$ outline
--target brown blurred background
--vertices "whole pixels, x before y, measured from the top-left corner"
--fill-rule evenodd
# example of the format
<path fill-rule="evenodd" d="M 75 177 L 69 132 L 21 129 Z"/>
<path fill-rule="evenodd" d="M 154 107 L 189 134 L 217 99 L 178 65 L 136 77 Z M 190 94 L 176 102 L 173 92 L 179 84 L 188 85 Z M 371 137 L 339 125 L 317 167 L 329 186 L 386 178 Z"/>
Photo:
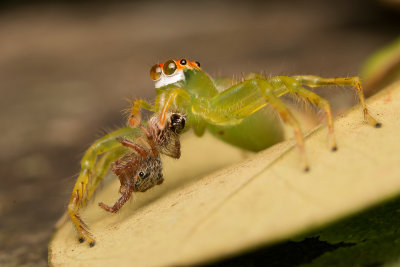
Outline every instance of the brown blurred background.
<path fill-rule="evenodd" d="M 355 0 L 322 1 L 113 1 L 113 4 L 99 1 L 35 1 L 35 5 L 27 1 L 11 1 L 0 4 L 0 123 L 2 131 L 0 141 L 0 266 L 46 266 L 47 246 L 55 222 L 65 210 L 79 167 L 79 160 L 90 143 L 106 131 L 122 126 L 125 120 L 120 111 L 128 106 L 124 98 L 134 96 L 152 100 L 155 92 L 147 71 L 152 65 L 170 58 L 187 58 L 200 61 L 204 70 L 212 75 L 239 76 L 243 73 L 262 71 L 274 75 L 309 74 L 328 76 L 357 75 L 362 64 L 372 52 L 395 39 L 400 33 L 400 14 L 377 1 Z M 339 89 L 324 95 L 333 101 L 335 110 L 343 110 L 353 103 L 352 93 Z"/>

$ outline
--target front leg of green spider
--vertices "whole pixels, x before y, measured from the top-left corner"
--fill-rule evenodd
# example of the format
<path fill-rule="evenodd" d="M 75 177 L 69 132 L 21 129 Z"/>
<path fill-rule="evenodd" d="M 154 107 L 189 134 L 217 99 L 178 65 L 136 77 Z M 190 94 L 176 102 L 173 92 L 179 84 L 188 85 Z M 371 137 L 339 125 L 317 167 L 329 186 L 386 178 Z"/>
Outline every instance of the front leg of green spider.
<path fill-rule="evenodd" d="M 164 128 L 167 122 L 167 113 L 171 110 L 178 111 L 183 114 L 186 114 L 188 107 L 190 107 L 190 102 L 191 98 L 189 94 L 184 90 L 180 88 L 174 86 L 174 87 L 162 93 L 158 94 L 155 103 L 155 107 L 154 111 L 158 113 L 159 126 L 162 130 Z M 199 125 L 188 123 L 190 124 L 185 126 L 185 131 L 193 126 L 195 133 L 198 129 Z"/>
<path fill-rule="evenodd" d="M 94 142 L 90 148 L 86 152 L 81 162 L 81 170 L 74 187 L 68 206 L 68 213 L 78 232 L 80 242 L 87 241 L 92 247 L 96 242 L 90 233 L 87 226 L 80 217 L 79 212 L 80 208 L 84 206 L 90 198 L 109 167 L 109 163 L 116 159 L 120 156 L 122 146 L 116 139 L 122 136 L 134 135 L 138 130 L 130 127 L 126 127 L 113 132 Z M 98 162 L 97 160 L 98 156 L 104 153 L 108 154 L 104 156 Z"/>
<path fill-rule="evenodd" d="M 150 111 L 154 112 L 154 106 L 147 102 L 147 101 L 141 99 L 137 99 L 133 101 L 130 101 L 132 105 L 131 106 L 130 112 L 127 123 L 129 123 L 127 124 L 133 128 L 134 128 L 140 125 L 141 121 L 141 116 L 140 112 L 142 108 Z"/>

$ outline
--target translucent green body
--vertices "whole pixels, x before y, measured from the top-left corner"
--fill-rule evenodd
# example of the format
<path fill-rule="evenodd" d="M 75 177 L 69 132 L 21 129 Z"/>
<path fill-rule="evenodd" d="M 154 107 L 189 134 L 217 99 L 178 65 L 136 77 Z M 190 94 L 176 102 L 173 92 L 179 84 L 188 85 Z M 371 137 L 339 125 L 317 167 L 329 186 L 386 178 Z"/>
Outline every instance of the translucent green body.
<path fill-rule="evenodd" d="M 167 81 L 166 85 L 156 89 L 157 96 L 153 104 L 139 99 L 134 101 L 128 122 L 131 127 L 119 129 L 94 142 L 86 152 L 81 162 L 81 171 L 74 187 L 68 207 L 69 214 L 78 232 L 80 242 L 85 240 L 92 246 L 96 243 L 79 214 L 80 207 L 84 206 L 93 193 L 97 186 L 109 169 L 111 164 L 125 153 L 125 149 L 115 138 L 120 137 L 130 137 L 134 141 L 140 119 L 140 109 L 146 109 L 158 114 L 158 125 L 162 128 L 165 123 L 165 114 L 169 111 L 177 112 L 186 115 L 186 122 L 185 131 L 193 129 L 196 135 L 201 136 L 207 130 L 220 139 L 233 145 L 252 151 L 260 151 L 282 140 L 284 135 L 278 117 L 292 128 L 299 149 L 302 166 L 305 171 L 309 170 L 305 152 L 303 136 L 300 129 L 299 124 L 289 109 L 279 97 L 289 93 L 313 103 L 324 111 L 327 119 L 329 138 L 329 145 L 332 151 L 336 151 L 332 114 L 329 102 L 305 87 L 311 87 L 335 85 L 356 87 L 364 115 L 368 123 L 376 127 L 381 125 L 370 115 L 366 106 L 359 77 L 325 78 L 309 75 L 288 77 L 282 76 L 267 78 L 259 74 L 250 74 L 244 81 L 238 82 L 227 79 L 212 79 L 200 69 L 200 64 L 196 66 L 182 58 L 179 70 L 177 61 L 167 61 L 164 68 L 159 64 L 152 68 L 151 76 L 157 83 Z M 174 75 L 175 72 L 179 75 L 183 73 L 174 71 L 183 71 L 184 79 Z M 167 82 L 172 77 L 178 79 L 171 83 Z"/>
<path fill-rule="evenodd" d="M 218 138 L 226 142 L 244 149 L 252 151 L 260 151 L 274 144 L 283 140 L 283 132 L 279 118 L 273 112 L 263 99 L 261 92 L 255 88 L 249 92 L 252 87 L 242 86 L 238 86 L 232 90 L 224 91 L 235 82 L 233 80 L 223 79 L 212 80 L 206 73 L 199 70 L 185 70 L 185 81 L 179 82 L 177 86 L 189 94 L 185 97 L 177 97 L 176 101 L 171 105 L 171 109 L 180 111 L 188 116 L 188 126 L 192 127 L 197 135 L 200 136 L 207 130 Z M 177 85 L 168 85 L 157 90 L 157 101 L 156 112 L 159 112 L 164 102 L 162 101 L 172 90 L 176 89 Z M 244 110 L 237 112 L 236 119 L 229 114 L 232 108 L 232 102 L 238 100 L 235 106 L 242 105 Z M 250 101 L 252 105 L 247 105 Z"/>

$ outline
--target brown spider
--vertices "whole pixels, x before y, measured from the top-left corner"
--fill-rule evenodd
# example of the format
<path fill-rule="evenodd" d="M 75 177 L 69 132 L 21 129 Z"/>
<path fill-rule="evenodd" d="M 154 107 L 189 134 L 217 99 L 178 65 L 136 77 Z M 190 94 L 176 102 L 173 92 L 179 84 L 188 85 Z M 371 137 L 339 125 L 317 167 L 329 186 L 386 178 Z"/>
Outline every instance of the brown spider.
<path fill-rule="evenodd" d="M 122 145 L 133 151 L 127 154 L 125 153 L 112 164 L 112 170 L 119 179 L 121 184 L 120 189 L 121 196 L 112 207 L 100 202 L 100 207 L 109 212 L 116 213 L 130 198 L 133 192 L 144 192 L 156 185 L 163 183 L 162 165 L 160 153 L 177 159 L 181 156 L 179 135 L 185 126 L 186 118 L 183 114 L 168 112 L 165 118 L 167 122 L 163 125 L 159 124 L 160 119 L 158 114 L 149 119 L 146 128 L 139 121 L 139 127 L 143 134 L 134 141 L 121 137 L 115 139 Z M 106 168 L 99 174 L 90 174 L 89 178 L 78 183 L 79 188 L 75 189 L 71 197 L 69 205 L 69 213 L 73 222 L 78 230 L 80 243 L 86 239 L 91 247 L 95 245 L 95 241 L 86 225 L 79 215 L 79 211 L 87 202 L 102 179 L 107 170 Z M 107 162 L 107 157 L 113 157 L 116 155 L 105 155 L 104 162 Z"/>
<path fill-rule="evenodd" d="M 135 151 L 120 158 L 112 164 L 112 169 L 115 175 L 119 177 L 121 186 L 119 191 L 122 195 L 116 203 L 111 208 L 100 201 L 99 206 L 109 212 L 116 213 L 126 202 L 131 196 L 132 192 L 144 192 L 156 185 L 163 183 L 162 166 L 160 158 L 160 153 L 176 158 L 180 158 L 180 147 L 179 134 L 185 125 L 185 117 L 177 113 L 170 113 L 168 123 L 162 130 L 159 126 L 157 117 L 152 117 L 149 121 L 147 129 L 140 125 L 141 130 L 145 134 L 150 150 L 147 149 L 127 139 L 121 138 L 117 140 L 123 145 Z"/>

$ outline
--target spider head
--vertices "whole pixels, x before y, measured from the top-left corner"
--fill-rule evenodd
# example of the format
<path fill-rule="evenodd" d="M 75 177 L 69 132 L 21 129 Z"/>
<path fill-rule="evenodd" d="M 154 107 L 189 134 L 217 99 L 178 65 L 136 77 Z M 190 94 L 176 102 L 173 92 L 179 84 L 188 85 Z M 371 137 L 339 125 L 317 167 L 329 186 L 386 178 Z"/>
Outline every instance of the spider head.
<path fill-rule="evenodd" d="M 134 191 L 139 192 L 144 192 L 156 185 L 160 184 L 164 181 L 162 171 L 162 166 L 161 161 L 159 156 L 150 155 L 144 159 L 140 162 L 139 167 L 133 179 L 133 185 Z"/>
<path fill-rule="evenodd" d="M 153 66 L 150 70 L 150 75 L 151 79 L 155 82 L 155 87 L 158 88 L 171 84 L 185 80 L 184 71 L 189 70 L 201 70 L 199 62 L 195 61 L 189 61 L 185 59 L 175 60 L 170 59 L 162 64 L 157 64 Z"/>

